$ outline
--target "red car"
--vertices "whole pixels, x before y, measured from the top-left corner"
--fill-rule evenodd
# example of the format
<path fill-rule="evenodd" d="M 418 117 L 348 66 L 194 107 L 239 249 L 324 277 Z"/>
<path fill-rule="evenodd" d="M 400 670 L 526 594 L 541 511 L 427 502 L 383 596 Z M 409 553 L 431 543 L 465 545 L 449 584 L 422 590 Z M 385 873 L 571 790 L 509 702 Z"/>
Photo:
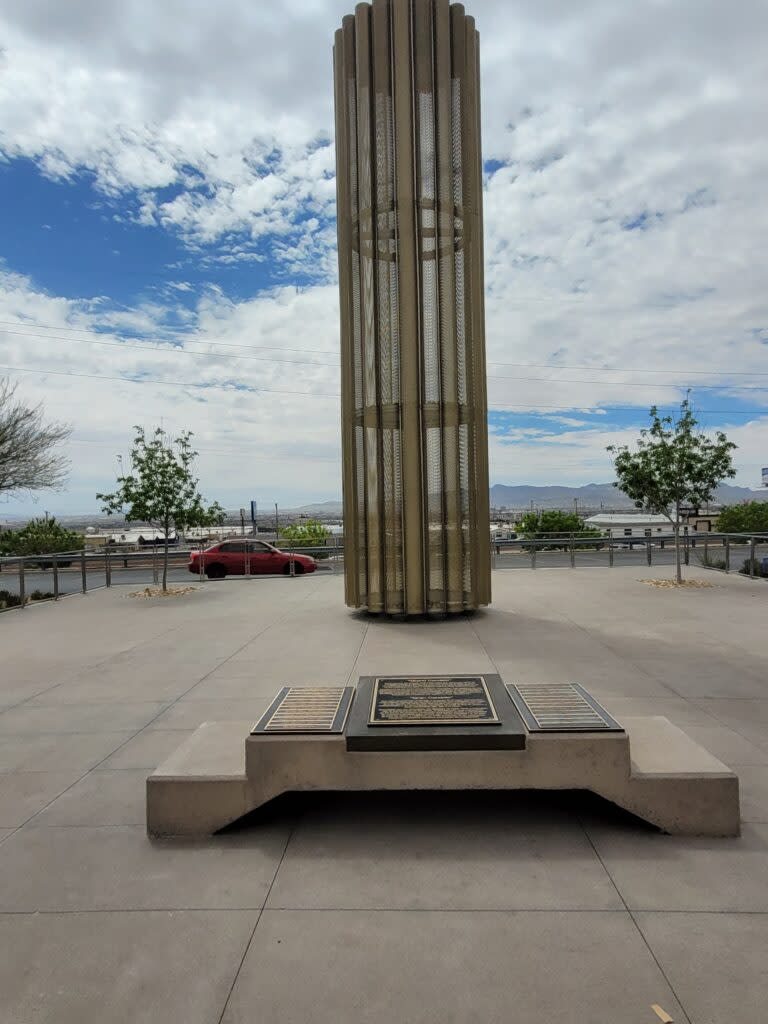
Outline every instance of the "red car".
<path fill-rule="evenodd" d="M 291 575 L 291 562 L 293 562 L 293 571 L 295 575 L 314 572 L 318 564 L 312 557 L 301 554 L 283 552 L 272 545 L 262 541 L 246 539 L 234 540 L 225 541 L 210 547 L 202 552 L 192 552 L 187 570 L 196 575 L 200 575 L 202 557 L 202 570 L 209 579 L 223 579 L 226 575 L 262 574 L 278 574 Z"/>

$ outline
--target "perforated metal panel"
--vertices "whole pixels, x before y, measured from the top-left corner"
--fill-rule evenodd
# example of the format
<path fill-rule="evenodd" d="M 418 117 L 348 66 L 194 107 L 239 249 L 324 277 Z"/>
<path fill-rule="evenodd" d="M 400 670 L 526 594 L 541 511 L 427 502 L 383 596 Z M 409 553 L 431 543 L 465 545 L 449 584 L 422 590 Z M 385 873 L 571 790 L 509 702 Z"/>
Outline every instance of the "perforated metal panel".
<path fill-rule="evenodd" d="M 337 140 L 338 231 L 341 310 L 346 596 L 349 605 L 387 612 L 457 612 L 490 602 L 490 569 L 483 301 L 478 43 L 473 19 L 447 0 L 378 0 L 373 4 L 359 4 L 336 35 L 334 51 Z"/>

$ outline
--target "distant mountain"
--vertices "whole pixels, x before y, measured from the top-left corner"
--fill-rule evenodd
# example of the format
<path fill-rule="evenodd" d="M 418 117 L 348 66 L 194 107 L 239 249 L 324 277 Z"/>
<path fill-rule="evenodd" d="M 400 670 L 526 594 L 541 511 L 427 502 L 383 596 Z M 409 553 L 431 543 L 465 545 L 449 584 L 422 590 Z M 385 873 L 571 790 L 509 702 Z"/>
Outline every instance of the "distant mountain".
<path fill-rule="evenodd" d="M 317 503 L 313 503 L 285 510 L 290 513 L 329 517 L 341 517 L 343 510 L 343 504 L 340 500 L 335 501 L 334 500 Z"/>
<path fill-rule="evenodd" d="M 540 508 L 572 508 L 575 498 L 581 508 L 634 508 L 634 503 L 617 488 L 610 483 L 593 484 L 577 487 L 516 485 L 512 486 L 497 484 L 490 489 L 491 505 L 495 507 L 524 508 L 532 503 Z M 715 501 L 721 504 L 732 504 L 747 500 L 768 500 L 768 490 L 756 490 L 724 484 L 717 491 Z"/>

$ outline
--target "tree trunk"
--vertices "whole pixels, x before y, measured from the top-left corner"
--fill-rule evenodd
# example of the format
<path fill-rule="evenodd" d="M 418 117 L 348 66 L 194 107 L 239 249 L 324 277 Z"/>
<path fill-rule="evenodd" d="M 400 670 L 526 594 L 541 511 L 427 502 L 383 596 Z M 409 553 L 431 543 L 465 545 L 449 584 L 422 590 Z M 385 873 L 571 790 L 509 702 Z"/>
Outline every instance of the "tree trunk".
<path fill-rule="evenodd" d="M 162 588 L 163 592 L 167 592 L 168 559 L 169 557 L 169 537 L 168 535 L 169 527 L 167 523 L 165 528 L 164 549 L 163 573 L 162 582 Z"/>
<path fill-rule="evenodd" d="M 680 544 L 680 520 L 679 505 L 677 505 L 674 527 L 675 545 L 676 579 L 677 583 L 682 583 L 681 559 Z"/>

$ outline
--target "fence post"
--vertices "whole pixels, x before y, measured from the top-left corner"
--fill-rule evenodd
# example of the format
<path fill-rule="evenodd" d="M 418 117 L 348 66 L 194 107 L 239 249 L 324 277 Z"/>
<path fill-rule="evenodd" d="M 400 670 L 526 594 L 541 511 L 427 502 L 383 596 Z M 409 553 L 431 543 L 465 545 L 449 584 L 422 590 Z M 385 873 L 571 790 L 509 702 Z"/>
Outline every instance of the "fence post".
<path fill-rule="evenodd" d="M 725 542 L 725 571 L 730 573 L 730 537 L 726 535 Z"/>
<path fill-rule="evenodd" d="M 111 566 L 109 550 L 105 546 L 105 581 L 106 587 L 111 587 Z"/>
<path fill-rule="evenodd" d="M 87 579 L 86 556 L 85 549 L 81 553 L 81 583 L 82 593 L 87 593 Z"/>
<path fill-rule="evenodd" d="M 24 561 L 22 557 L 19 562 L 19 588 L 20 606 L 23 610 L 26 604 L 25 579 Z"/>
<path fill-rule="evenodd" d="M 652 564 L 652 545 L 650 540 L 646 540 L 646 553 L 647 565 L 650 567 Z"/>
<path fill-rule="evenodd" d="M 750 539 L 750 577 L 754 578 L 756 574 L 756 539 L 752 536 Z"/>
<path fill-rule="evenodd" d="M 536 559 L 537 549 L 536 540 L 532 538 L 531 543 L 531 568 L 536 570 Z"/>
<path fill-rule="evenodd" d="M 573 536 L 571 536 L 570 543 L 570 562 L 571 568 L 575 568 L 575 541 Z"/>
<path fill-rule="evenodd" d="M 58 559 L 56 554 L 54 553 L 52 558 L 53 578 L 53 587 L 54 599 L 56 602 L 59 598 L 59 587 L 58 564 Z"/>
<path fill-rule="evenodd" d="M 687 567 L 690 563 L 690 539 L 687 525 L 684 529 L 684 563 Z"/>

